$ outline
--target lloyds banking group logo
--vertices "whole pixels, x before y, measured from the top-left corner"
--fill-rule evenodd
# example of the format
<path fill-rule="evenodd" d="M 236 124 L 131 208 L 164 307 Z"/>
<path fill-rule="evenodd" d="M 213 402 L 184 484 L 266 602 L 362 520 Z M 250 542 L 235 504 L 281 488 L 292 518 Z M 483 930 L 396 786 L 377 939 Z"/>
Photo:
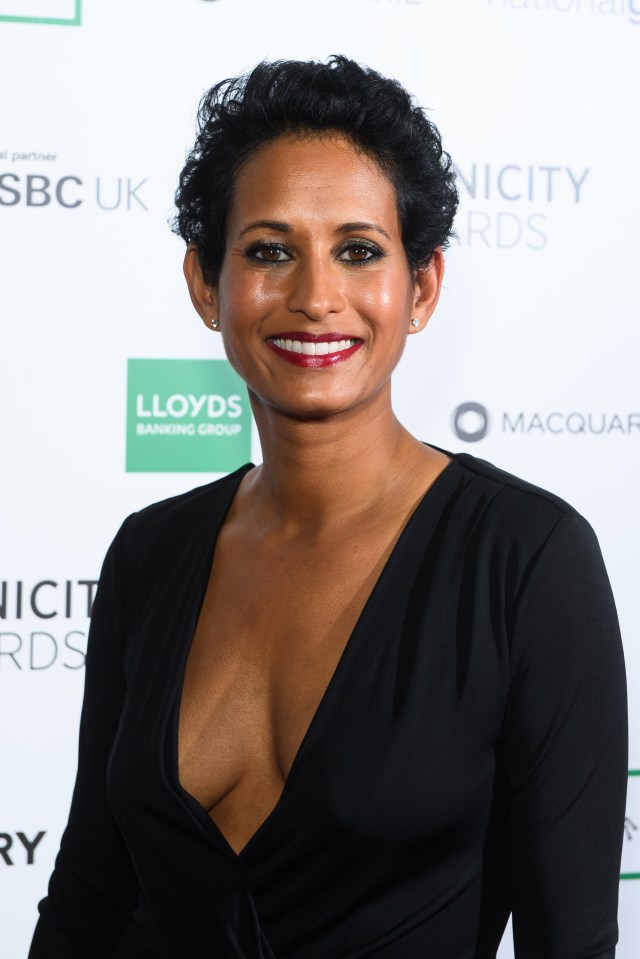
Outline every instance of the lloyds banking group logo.
<path fill-rule="evenodd" d="M 246 387 L 227 360 L 199 359 L 192 360 L 170 359 L 129 359 L 128 364 L 126 462 L 126 472 L 191 472 L 228 473 L 249 461 L 251 456 L 251 415 Z"/>

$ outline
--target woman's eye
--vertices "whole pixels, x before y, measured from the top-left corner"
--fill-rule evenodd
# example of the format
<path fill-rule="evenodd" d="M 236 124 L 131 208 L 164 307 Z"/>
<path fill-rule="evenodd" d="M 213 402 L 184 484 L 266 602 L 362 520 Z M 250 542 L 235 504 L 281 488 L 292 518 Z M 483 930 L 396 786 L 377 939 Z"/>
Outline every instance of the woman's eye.
<path fill-rule="evenodd" d="M 339 258 L 348 262 L 359 263 L 374 259 L 381 255 L 381 251 L 374 247 L 363 244 L 353 244 L 343 249 L 340 254 Z"/>
<path fill-rule="evenodd" d="M 275 245 L 263 245 L 261 246 L 252 248 L 247 251 L 248 255 L 254 258 L 271 263 L 284 262 L 290 258 L 286 251 L 282 247 Z"/>

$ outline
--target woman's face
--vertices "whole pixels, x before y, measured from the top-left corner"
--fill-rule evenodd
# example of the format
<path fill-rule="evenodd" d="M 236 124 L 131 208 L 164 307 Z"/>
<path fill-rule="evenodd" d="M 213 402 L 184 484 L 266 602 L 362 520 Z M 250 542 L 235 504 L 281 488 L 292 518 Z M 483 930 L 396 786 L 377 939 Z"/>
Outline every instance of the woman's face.
<path fill-rule="evenodd" d="M 261 148 L 240 170 L 227 223 L 227 245 L 216 291 L 211 291 L 211 308 L 205 322 L 217 314 L 229 361 L 247 384 L 255 403 L 298 417 L 319 417 L 342 412 L 376 402 L 389 402 L 389 378 L 402 353 L 413 316 L 424 326 L 437 301 L 442 273 L 442 253 L 438 249 L 429 269 L 412 276 L 403 248 L 394 187 L 371 159 L 358 152 L 346 138 L 337 137 L 283 137 Z"/>

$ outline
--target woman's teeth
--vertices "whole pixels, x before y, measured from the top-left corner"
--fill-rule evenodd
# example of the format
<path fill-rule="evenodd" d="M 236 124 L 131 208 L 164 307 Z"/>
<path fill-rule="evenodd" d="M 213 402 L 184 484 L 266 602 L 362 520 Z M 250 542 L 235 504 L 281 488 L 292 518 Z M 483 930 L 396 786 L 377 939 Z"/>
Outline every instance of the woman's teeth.
<path fill-rule="evenodd" d="M 348 339 L 337 341 L 302 341 L 278 338 L 274 338 L 272 342 L 282 350 L 307 355 L 325 355 L 345 350 L 350 348 L 355 345 L 356 339 Z"/>

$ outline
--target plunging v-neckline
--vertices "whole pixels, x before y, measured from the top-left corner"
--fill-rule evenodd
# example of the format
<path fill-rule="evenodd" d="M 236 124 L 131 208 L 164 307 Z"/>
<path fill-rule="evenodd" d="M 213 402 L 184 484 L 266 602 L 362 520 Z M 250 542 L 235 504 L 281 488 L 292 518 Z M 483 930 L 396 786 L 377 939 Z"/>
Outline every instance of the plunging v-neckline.
<path fill-rule="evenodd" d="M 203 574 L 191 636 L 185 647 L 177 677 L 171 728 L 170 754 L 174 786 L 190 808 L 223 845 L 236 860 L 244 860 L 248 850 L 264 832 L 276 816 L 291 788 L 291 782 L 297 772 L 302 756 L 305 752 L 329 700 L 340 675 L 345 667 L 345 661 L 352 652 L 363 621 L 381 589 L 387 574 L 409 531 L 433 491 L 456 461 L 456 455 L 438 447 L 432 447 L 451 456 L 450 461 L 428 486 L 405 522 L 359 614 L 297 749 L 277 801 L 269 812 L 239 851 L 235 850 L 214 819 L 197 799 L 181 785 L 179 769 L 179 720 L 187 663 L 194 639 L 198 620 L 203 606 L 220 532 L 230 511 L 242 479 L 256 465 L 249 463 L 237 471 L 237 477 L 226 506 L 217 523 L 207 556 L 207 561 L 203 563 Z"/>

